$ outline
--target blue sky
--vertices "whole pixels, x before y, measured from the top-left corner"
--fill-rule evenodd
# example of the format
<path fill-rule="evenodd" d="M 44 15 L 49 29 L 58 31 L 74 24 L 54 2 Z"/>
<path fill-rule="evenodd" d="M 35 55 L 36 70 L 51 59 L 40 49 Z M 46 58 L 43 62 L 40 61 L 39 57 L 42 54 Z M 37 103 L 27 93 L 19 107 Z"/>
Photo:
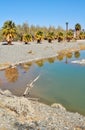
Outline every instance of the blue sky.
<path fill-rule="evenodd" d="M 26 22 L 30 25 L 32 24 L 41 26 L 45 26 L 49 27 L 50 25 L 53 26 L 57 27 L 60 26 L 64 28 L 65 30 L 65 23 L 68 22 L 69 24 L 69 28 L 74 28 L 74 27 L 76 23 L 80 23 L 83 29 L 84 28 L 85 30 L 85 0 L 1 0 L 0 3 L 0 28 L 2 27 L 3 23 L 7 20 L 11 20 L 17 24 L 24 24 L 22 23 Z"/>

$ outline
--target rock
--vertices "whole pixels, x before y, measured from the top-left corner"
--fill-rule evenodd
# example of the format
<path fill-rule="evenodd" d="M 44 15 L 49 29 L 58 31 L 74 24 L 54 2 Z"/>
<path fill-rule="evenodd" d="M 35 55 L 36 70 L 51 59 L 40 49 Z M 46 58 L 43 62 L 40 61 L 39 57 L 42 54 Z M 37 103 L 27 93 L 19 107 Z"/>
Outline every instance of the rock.
<path fill-rule="evenodd" d="M 12 96 L 12 93 L 8 90 L 6 90 L 2 93 L 7 96 Z"/>
<path fill-rule="evenodd" d="M 13 98 L 12 98 L 8 100 L 5 101 L 5 106 L 12 110 L 13 111 L 20 115 L 23 115 L 25 118 L 27 115 L 27 113 L 33 113 L 34 111 L 32 107 L 31 108 L 31 103 L 30 102 L 27 98 L 21 97 L 23 98 L 16 97 L 18 98 L 15 97 Z"/>

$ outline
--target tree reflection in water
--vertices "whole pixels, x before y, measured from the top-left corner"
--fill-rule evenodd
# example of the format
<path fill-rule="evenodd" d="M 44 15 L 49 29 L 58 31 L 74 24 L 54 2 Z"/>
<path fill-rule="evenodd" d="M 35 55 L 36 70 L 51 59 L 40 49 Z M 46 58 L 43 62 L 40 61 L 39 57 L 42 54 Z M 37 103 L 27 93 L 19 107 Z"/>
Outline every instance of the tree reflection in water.
<path fill-rule="evenodd" d="M 68 52 L 66 55 L 66 57 L 70 59 L 71 57 L 72 59 L 72 54 L 73 56 L 72 52 Z"/>
<path fill-rule="evenodd" d="M 29 70 L 32 64 L 31 62 L 27 62 L 29 63 L 25 63 L 21 64 L 21 66 L 25 71 L 26 72 Z"/>
<path fill-rule="evenodd" d="M 9 68 L 5 69 L 5 75 L 8 81 L 11 82 L 16 82 L 18 78 L 19 74 L 17 68 L 16 67 L 14 68 Z"/>
<path fill-rule="evenodd" d="M 51 58 L 49 58 L 47 59 L 49 63 L 54 63 L 55 61 L 55 57 Z"/>
<path fill-rule="evenodd" d="M 75 58 L 79 58 L 80 57 L 80 53 L 81 52 L 78 51 L 74 52 L 74 54 Z"/>
<path fill-rule="evenodd" d="M 66 58 L 65 63 L 67 64 L 68 63 L 68 59 L 71 59 L 73 54 L 71 53 L 73 52 L 69 52 L 67 53 L 66 54 Z"/>
<path fill-rule="evenodd" d="M 40 67 L 42 67 L 44 64 L 44 60 L 39 60 L 35 62 L 37 63 L 36 64 Z"/>
<path fill-rule="evenodd" d="M 61 61 L 63 60 L 64 56 L 63 54 L 59 54 L 57 57 L 58 60 Z"/>

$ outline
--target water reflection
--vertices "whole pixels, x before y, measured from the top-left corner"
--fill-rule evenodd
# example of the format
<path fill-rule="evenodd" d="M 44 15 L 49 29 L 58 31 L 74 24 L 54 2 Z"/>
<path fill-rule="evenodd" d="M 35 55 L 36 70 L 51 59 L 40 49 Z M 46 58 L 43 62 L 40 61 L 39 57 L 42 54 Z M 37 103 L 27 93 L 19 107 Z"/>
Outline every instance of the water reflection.
<path fill-rule="evenodd" d="M 42 67 L 47 60 L 49 63 L 54 63 L 57 58 L 59 61 L 60 61 L 64 60 L 66 64 L 67 64 L 69 60 L 67 59 L 71 59 L 73 56 L 74 53 L 74 56 L 75 58 L 79 58 L 80 56 L 80 52 L 78 51 L 74 52 L 73 54 L 72 52 L 61 53 L 56 57 L 45 59 L 39 60 L 35 62 L 39 67 Z M 18 78 L 19 74 L 18 69 L 17 67 L 13 68 L 8 68 L 5 70 L 5 74 L 6 78 L 9 82 L 15 82 Z M 25 71 L 23 72 L 28 72 L 30 69 L 33 63 L 32 62 L 28 63 L 30 62 L 21 64 L 20 65 L 19 67 Z M 1 81 L 0 84 L 2 83 Z"/>
<path fill-rule="evenodd" d="M 73 53 L 72 52 L 68 52 L 67 54 L 66 52 L 66 57 L 70 59 L 71 58 L 72 58 Z"/>
<path fill-rule="evenodd" d="M 74 52 L 63 52 L 59 53 L 59 55 L 57 57 L 58 60 L 61 61 L 65 58 L 65 63 L 67 64 L 69 59 L 72 59 L 73 55 L 75 59 L 76 58 L 79 58 L 80 56 L 80 52 L 78 51 Z"/>
<path fill-rule="evenodd" d="M 35 62 L 39 67 L 42 67 L 44 64 L 45 60 L 41 59 L 43 60 L 39 60 Z"/>
<path fill-rule="evenodd" d="M 61 61 L 63 60 L 64 56 L 63 54 L 59 54 L 57 57 L 58 60 Z"/>
<path fill-rule="evenodd" d="M 49 58 L 47 59 L 49 63 L 54 63 L 55 61 L 55 57 L 51 58 Z"/>
<path fill-rule="evenodd" d="M 32 63 L 30 62 L 26 63 L 21 64 L 21 68 L 24 69 L 25 72 L 27 72 L 30 68 L 32 65 Z"/>
<path fill-rule="evenodd" d="M 74 52 L 74 54 L 75 58 L 79 58 L 80 57 L 80 53 L 81 52 L 78 51 Z"/>
<path fill-rule="evenodd" d="M 68 63 L 68 59 L 71 59 L 73 55 L 73 53 L 71 52 L 67 52 L 65 56 L 66 58 L 65 63 L 67 64 Z"/>
<path fill-rule="evenodd" d="M 18 70 L 17 68 L 9 68 L 5 69 L 5 75 L 8 81 L 11 82 L 16 82 L 18 78 L 19 75 Z"/>

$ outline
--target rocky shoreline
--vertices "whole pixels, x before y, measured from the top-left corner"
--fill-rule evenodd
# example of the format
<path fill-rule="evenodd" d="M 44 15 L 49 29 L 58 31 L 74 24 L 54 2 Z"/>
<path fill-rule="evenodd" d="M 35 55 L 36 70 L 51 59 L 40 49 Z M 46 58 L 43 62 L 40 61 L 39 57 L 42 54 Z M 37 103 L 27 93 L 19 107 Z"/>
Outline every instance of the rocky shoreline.
<path fill-rule="evenodd" d="M 62 105 L 56 103 L 50 106 L 40 103 L 39 102 L 28 98 L 22 97 L 17 97 L 11 94 L 12 93 L 7 90 L 5 91 L 0 90 L 0 130 L 85 130 L 85 117 L 77 113 L 68 112 Z"/>

